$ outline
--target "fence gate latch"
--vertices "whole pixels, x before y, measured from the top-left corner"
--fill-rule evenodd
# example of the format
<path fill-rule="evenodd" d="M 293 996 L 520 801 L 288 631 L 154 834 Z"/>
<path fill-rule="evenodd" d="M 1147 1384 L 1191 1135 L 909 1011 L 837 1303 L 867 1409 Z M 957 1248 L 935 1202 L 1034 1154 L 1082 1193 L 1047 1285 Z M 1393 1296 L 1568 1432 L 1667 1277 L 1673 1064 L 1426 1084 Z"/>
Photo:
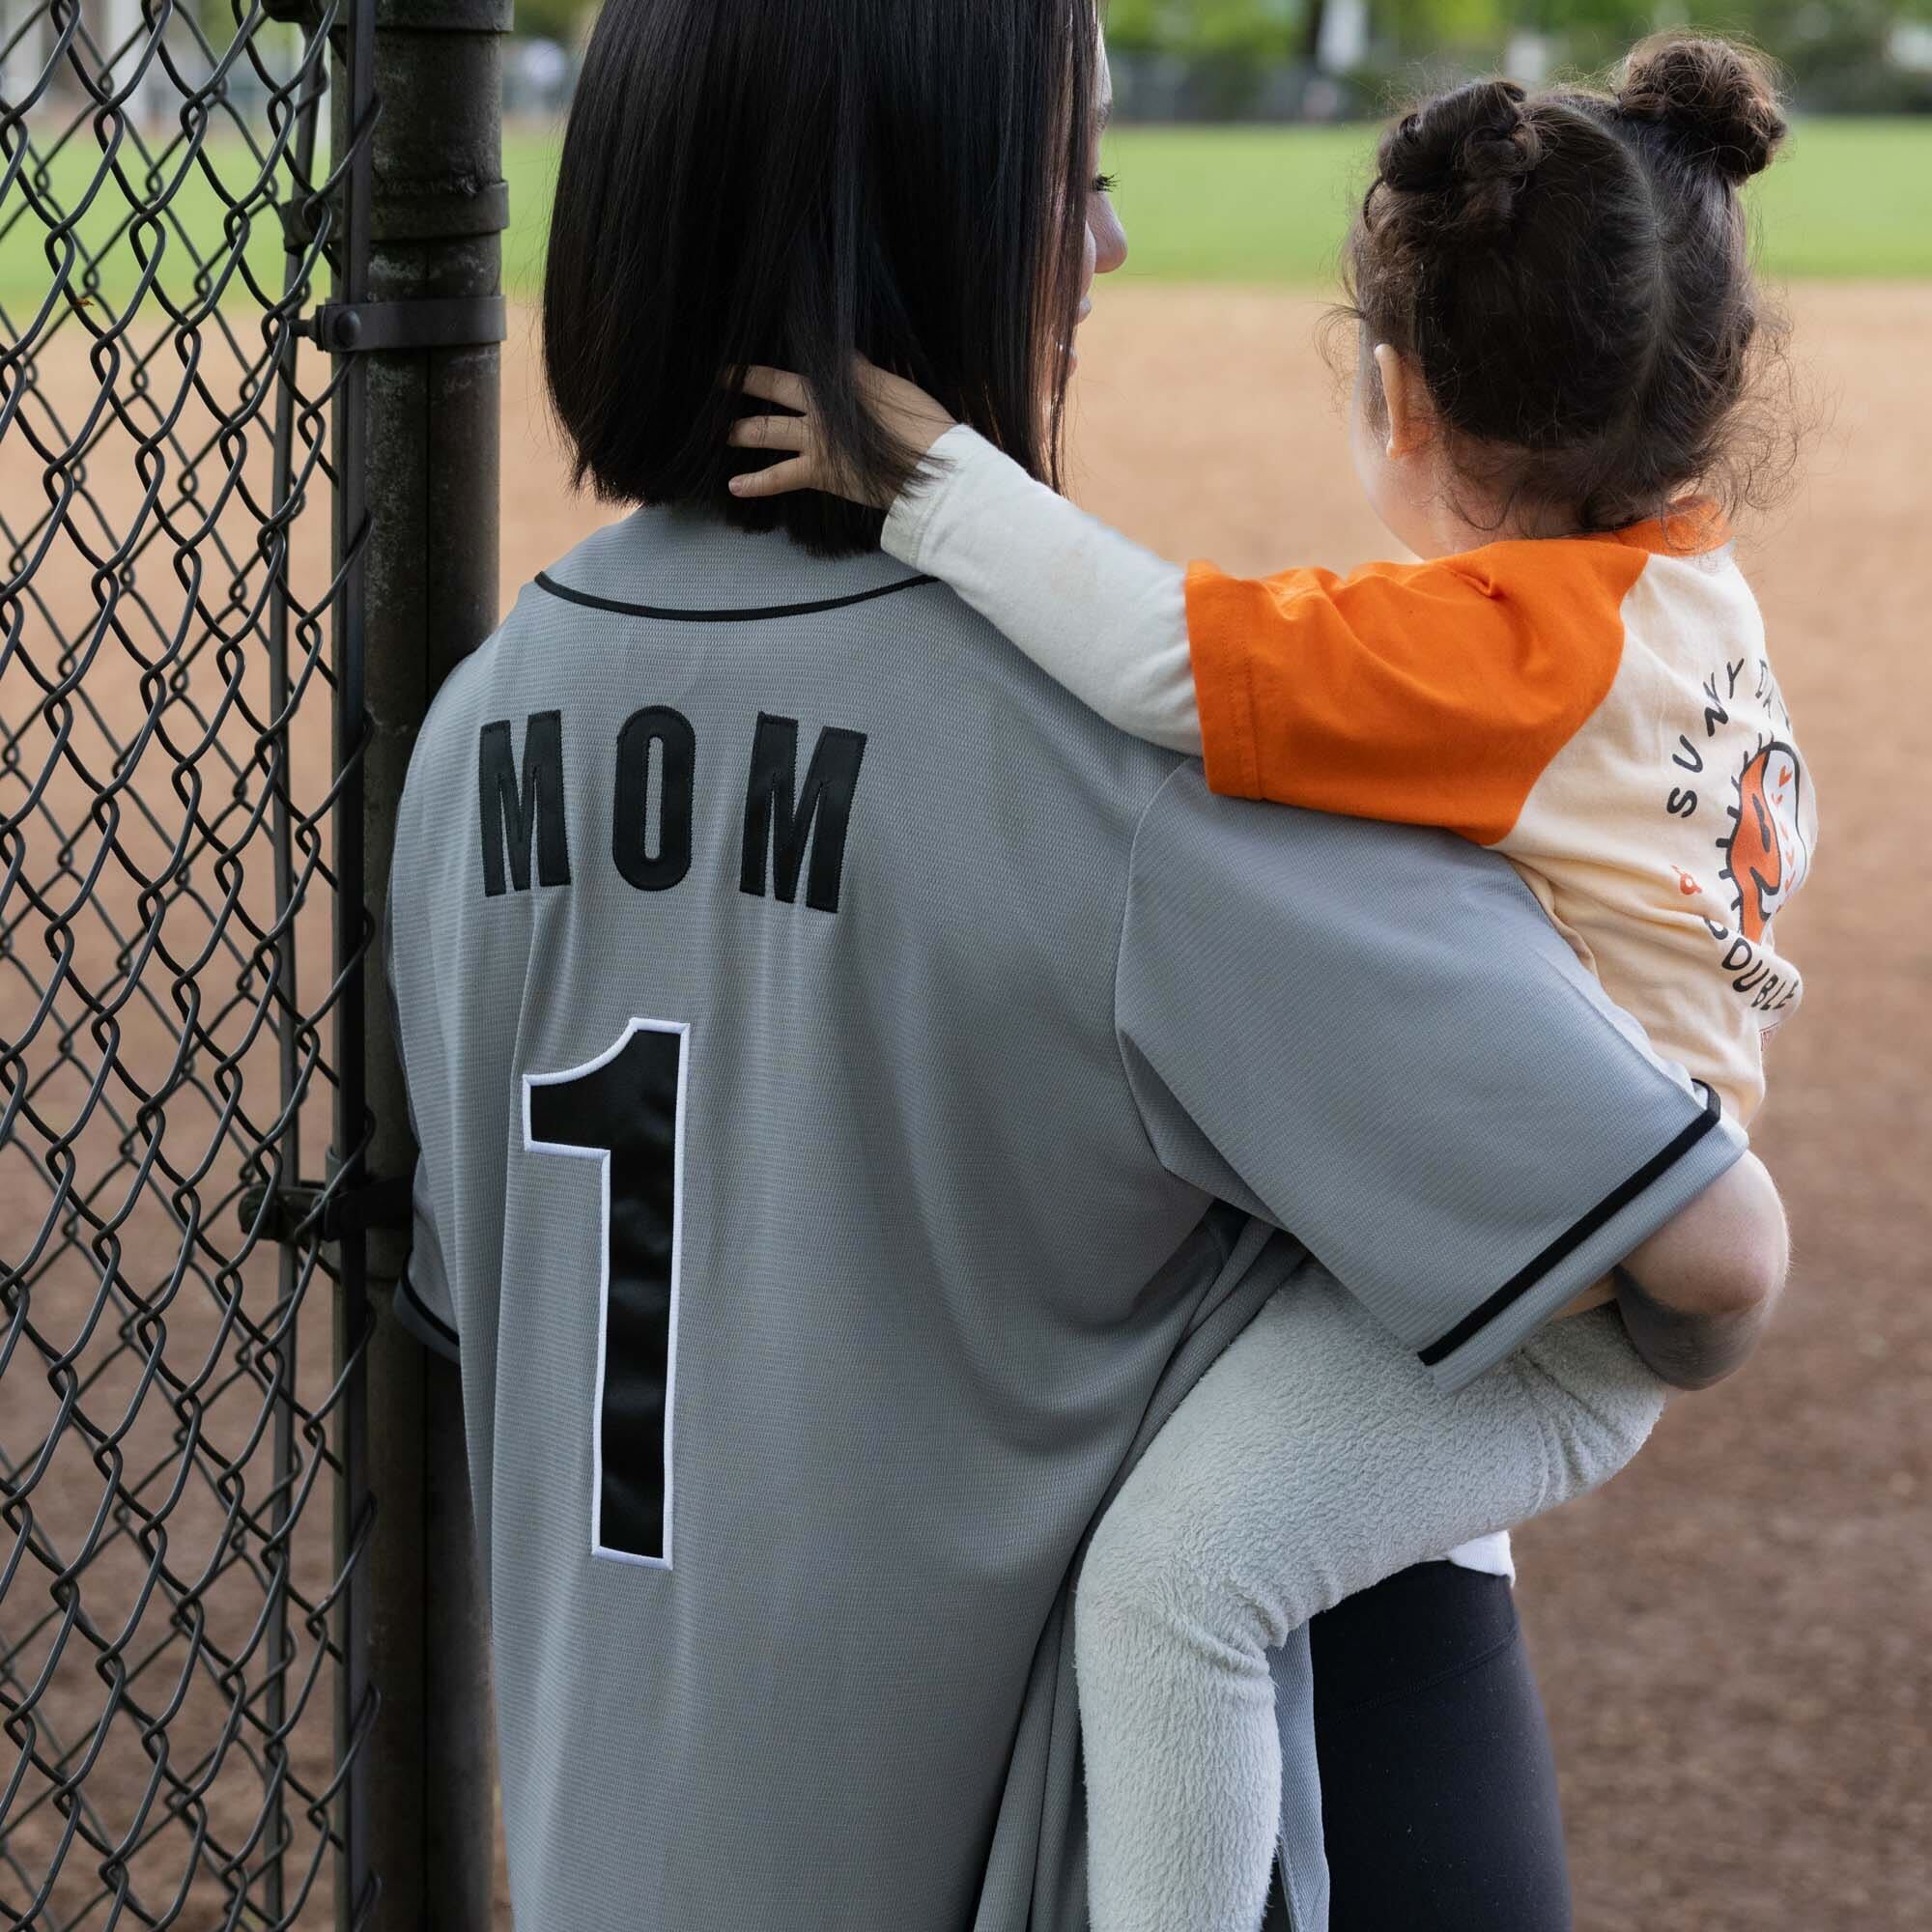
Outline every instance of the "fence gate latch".
<path fill-rule="evenodd" d="M 413 1168 L 400 1176 L 368 1179 L 359 1184 L 333 1192 L 312 1182 L 272 1188 L 259 1184 L 244 1190 L 237 1211 L 244 1232 L 253 1229 L 267 1203 L 270 1208 L 263 1232 L 281 1244 L 304 1235 L 329 1242 L 373 1229 L 406 1230 L 412 1225 Z M 319 1221 L 312 1226 L 319 1202 L 323 1206 Z"/>
<path fill-rule="evenodd" d="M 502 342 L 507 336 L 505 300 L 501 295 L 488 296 L 428 297 L 359 302 L 323 302 L 296 326 L 296 332 L 309 337 L 330 354 L 362 353 L 472 346 Z"/>

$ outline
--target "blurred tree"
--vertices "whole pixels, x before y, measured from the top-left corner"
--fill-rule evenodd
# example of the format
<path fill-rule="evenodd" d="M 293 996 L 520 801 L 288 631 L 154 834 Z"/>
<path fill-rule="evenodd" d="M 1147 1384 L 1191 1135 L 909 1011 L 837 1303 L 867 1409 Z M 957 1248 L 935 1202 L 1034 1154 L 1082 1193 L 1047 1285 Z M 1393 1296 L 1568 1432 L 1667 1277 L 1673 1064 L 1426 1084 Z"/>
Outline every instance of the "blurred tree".
<path fill-rule="evenodd" d="M 1496 65 L 1514 34 L 1540 35 L 1565 69 L 1590 71 L 1605 68 L 1634 42 L 1661 25 L 1681 24 L 1742 35 L 1765 46 L 1791 73 L 1801 105 L 1824 108 L 1932 109 L 1932 76 L 1905 72 L 1890 56 L 1899 21 L 1932 21 L 1932 0 L 1367 0 L 1372 66 L 1398 86 L 1410 83 L 1417 68 L 1472 72 Z M 1227 71 L 1295 60 L 1314 66 L 1325 13 L 1347 0 L 1110 0 L 1109 40 L 1120 50 L 1175 54 Z"/>
<path fill-rule="evenodd" d="M 1299 51 L 1311 8 L 1309 0 L 1114 0 L 1107 13 L 1109 42 L 1122 49 L 1158 51 L 1193 55 L 1242 55 L 1258 58 L 1287 58 Z"/>
<path fill-rule="evenodd" d="M 1932 99 L 1925 77 L 1905 72 L 1889 59 L 1893 32 L 1902 17 L 1932 18 L 1926 0 L 1753 0 L 1748 26 L 1765 49 L 1780 62 L 1795 79 L 1801 102 L 1831 111 L 1923 111 Z"/>
<path fill-rule="evenodd" d="M 1297 54 L 1311 68 L 1317 63 L 1324 20 L 1327 11 L 1326 0 L 1306 0 L 1299 28 Z"/>
<path fill-rule="evenodd" d="M 568 45 L 574 44 L 595 9 L 594 0 L 514 0 L 514 30 L 517 34 L 548 38 Z"/>
<path fill-rule="evenodd" d="M 1370 0 L 1378 34 L 1408 51 L 1501 43 L 1512 31 L 1528 30 L 1590 47 L 1626 45 L 1662 24 L 1683 22 L 1745 34 L 1803 61 L 1810 49 L 1847 45 L 1882 46 L 1897 18 L 1932 19 L 1932 0 Z M 1325 0 L 1113 0 L 1108 13 L 1109 38 L 1118 46 L 1186 54 L 1251 53 L 1259 56 L 1302 54 L 1314 48 Z"/>

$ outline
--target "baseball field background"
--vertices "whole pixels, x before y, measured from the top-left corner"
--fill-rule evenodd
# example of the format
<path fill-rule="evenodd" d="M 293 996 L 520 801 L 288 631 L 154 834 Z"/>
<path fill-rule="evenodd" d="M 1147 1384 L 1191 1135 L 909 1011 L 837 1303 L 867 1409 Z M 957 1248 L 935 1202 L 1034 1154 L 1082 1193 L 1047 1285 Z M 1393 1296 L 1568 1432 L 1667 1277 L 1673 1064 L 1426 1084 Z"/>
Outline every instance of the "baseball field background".
<path fill-rule="evenodd" d="M 1674 1404 L 1646 1454 L 1607 1490 L 1520 1532 L 1519 1595 L 1558 1745 L 1581 1932 L 1909 1932 L 1932 1922 L 1932 1109 L 1925 1091 L 1932 994 L 1932 795 L 1923 790 L 1932 693 L 1932 122 L 1800 122 L 1786 155 L 1752 194 L 1769 281 L 1792 311 L 1796 399 L 1808 426 L 1800 479 L 1782 508 L 1743 524 L 1744 559 L 1764 603 L 1774 656 L 1819 785 L 1823 830 L 1810 882 L 1779 923 L 1782 941 L 1807 976 L 1805 1004 L 1777 1037 L 1756 1143 L 1785 1190 L 1798 1254 L 1787 1308 L 1757 1362 L 1728 1385 Z M 1247 572 L 1315 561 L 1345 568 L 1386 552 L 1349 470 L 1340 398 L 1317 340 L 1338 245 L 1374 140 L 1366 128 L 1120 130 L 1107 156 L 1132 247 L 1127 269 L 1097 287 L 1074 392 L 1075 495 L 1150 546 Z M 502 597 L 611 512 L 569 497 L 541 398 L 534 311 L 519 305 L 505 354 Z M 522 128 L 505 143 L 515 185 L 505 284 L 527 296 L 537 287 L 555 131 Z"/>
<path fill-rule="evenodd" d="M 1932 813 L 1920 785 L 1932 704 L 1932 120 L 1799 121 L 1788 153 L 1750 193 L 1769 283 L 1792 312 L 1795 405 L 1805 422 L 1804 462 L 1784 504 L 1744 524 L 1741 543 L 1820 793 L 1822 837 L 1808 886 L 1780 920 L 1780 942 L 1806 973 L 1807 999 L 1775 1042 L 1770 1101 L 1755 1138 L 1789 1201 L 1799 1259 L 1786 1310 L 1757 1362 L 1729 1385 L 1674 1404 L 1650 1450 L 1605 1492 L 1521 1531 L 1519 1592 L 1559 1747 L 1581 1932 L 1915 1932 L 1932 1922 L 1932 1112 L 1923 1089 L 1932 1027 L 1932 918 L 1916 895 L 1931 885 Z M 1073 401 L 1074 494 L 1150 546 L 1242 571 L 1365 561 L 1386 545 L 1352 484 L 1338 385 L 1317 341 L 1346 219 L 1363 185 L 1370 129 L 1131 128 L 1109 139 L 1133 252 L 1127 270 L 1097 287 Z M 554 125 L 517 124 L 504 143 L 513 221 L 502 258 L 513 312 L 503 355 L 501 607 L 531 575 L 615 511 L 571 495 L 542 400 L 534 306 L 558 136 Z M 80 330 L 66 328 L 40 358 L 38 384 L 74 416 L 97 385 Z M 32 314 L 48 270 L 28 222 L 0 237 L 0 301 Z M 88 572 L 70 546 L 51 554 L 37 593 L 70 622 L 93 607 Z M 0 501 L 31 503 L 44 479 L 18 436 L 0 440 Z M 309 706 L 291 753 L 312 787 L 328 767 L 327 708 Z M 101 1481 L 76 1441 L 50 1480 L 84 1520 Z M 99 463 L 89 478 L 110 514 L 124 516 L 141 487 L 129 464 Z M 326 979 L 330 935 L 319 901 L 298 926 L 305 985 Z M 297 527 L 298 576 L 313 584 L 327 572 L 326 517 Z M 43 1212 L 41 1182 L 0 1171 L 0 1216 Z M 140 713 L 132 680 L 93 695 L 118 727 Z M 129 288 L 137 268 L 126 247 L 111 252 L 94 299 Z M 219 222 L 219 202 L 187 184 L 178 208 L 188 228 Z M 327 1729 L 297 1739 L 298 1770 L 327 1780 Z M 301 1359 L 304 1386 L 327 1372 L 327 1307 Z M 42 1426 L 14 1378 L 4 1431 Z M 278 268 L 282 238 L 266 222 L 248 252 Z M 326 1872 L 299 1922 L 331 1923 Z M 235 380 L 211 341 L 210 383 Z M 165 1058 L 160 1031 L 127 1047 Z M 16 679 L 0 702 L 39 702 Z M 322 1166 L 318 1122 L 303 1165 Z"/>

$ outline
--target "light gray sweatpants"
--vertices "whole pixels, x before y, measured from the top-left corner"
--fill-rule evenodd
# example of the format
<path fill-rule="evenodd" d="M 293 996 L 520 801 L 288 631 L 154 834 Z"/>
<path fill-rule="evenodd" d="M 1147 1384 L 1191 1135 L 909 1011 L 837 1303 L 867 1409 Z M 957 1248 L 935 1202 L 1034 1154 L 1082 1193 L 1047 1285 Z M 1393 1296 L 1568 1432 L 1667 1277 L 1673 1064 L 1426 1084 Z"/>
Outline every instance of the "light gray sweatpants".
<path fill-rule="evenodd" d="M 1452 1396 L 1327 1275 L 1309 1267 L 1277 1293 L 1188 1395 L 1115 1497 L 1090 1543 L 1075 1598 L 1075 1657 L 1089 1800 L 1092 1932 L 1255 1932 L 1263 1912 L 1281 1813 L 1281 1740 L 1267 1656 L 1319 1610 L 1460 1543 L 1527 1520 L 1601 1484 L 1635 1455 L 1664 1406 L 1665 1387 L 1637 1357 L 1612 1306 L 1550 1323 L 1517 1353 Z"/>

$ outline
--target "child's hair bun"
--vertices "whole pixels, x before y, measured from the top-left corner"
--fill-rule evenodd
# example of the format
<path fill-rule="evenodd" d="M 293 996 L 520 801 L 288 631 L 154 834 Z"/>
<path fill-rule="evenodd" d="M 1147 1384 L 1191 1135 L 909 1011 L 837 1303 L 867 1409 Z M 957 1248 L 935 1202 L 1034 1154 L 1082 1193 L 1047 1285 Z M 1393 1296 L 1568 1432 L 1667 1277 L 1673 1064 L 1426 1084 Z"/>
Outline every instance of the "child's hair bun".
<path fill-rule="evenodd" d="M 1379 180 L 1395 192 L 1443 196 L 1442 226 L 1463 241 L 1498 240 L 1511 224 L 1521 188 L 1537 164 L 1542 145 L 1535 126 L 1524 111 L 1525 90 L 1512 81 L 1494 79 L 1471 83 L 1435 98 L 1403 118 L 1383 138 L 1378 155 Z"/>
<path fill-rule="evenodd" d="M 1767 167 L 1787 130 L 1771 67 L 1762 56 L 1724 40 L 1663 34 L 1640 43 L 1628 58 L 1617 105 L 1627 117 L 1664 125 L 1733 186 L 1739 185 Z"/>

